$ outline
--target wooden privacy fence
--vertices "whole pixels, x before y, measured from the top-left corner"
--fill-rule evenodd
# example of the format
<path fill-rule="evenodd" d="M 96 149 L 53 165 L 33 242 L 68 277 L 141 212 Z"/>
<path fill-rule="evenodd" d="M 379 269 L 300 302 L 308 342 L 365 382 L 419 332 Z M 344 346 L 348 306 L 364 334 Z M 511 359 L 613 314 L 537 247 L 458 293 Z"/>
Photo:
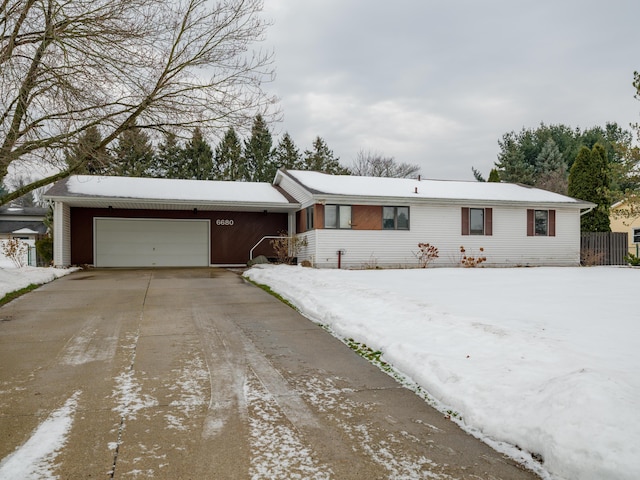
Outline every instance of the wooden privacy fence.
<path fill-rule="evenodd" d="M 581 233 L 581 263 L 584 265 L 626 265 L 625 257 L 628 253 L 628 237 L 627 233 L 611 232 L 599 232 L 595 233 Z"/>

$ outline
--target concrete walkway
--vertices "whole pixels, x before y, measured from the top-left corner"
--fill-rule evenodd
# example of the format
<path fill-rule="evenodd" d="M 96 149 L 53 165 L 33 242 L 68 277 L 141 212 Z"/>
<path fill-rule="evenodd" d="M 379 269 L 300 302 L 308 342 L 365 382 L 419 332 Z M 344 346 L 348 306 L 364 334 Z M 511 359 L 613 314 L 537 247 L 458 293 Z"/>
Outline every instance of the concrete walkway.
<path fill-rule="evenodd" d="M 61 417 L 69 419 L 68 434 L 59 433 L 61 450 L 37 462 L 41 470 L 62 479 L 143 479 L 273 479 L 277 478 L 342 479 L 532 479 L 536 477 L 463 432 L 431 407 L 311 322 L 232 272 L 215 269 L 163 269 L 155 270 L 89 270 L 66 276 L 0 308 L 0 460 L 0 479 L 10 460 L 35 448 L 29 442 L 49 424 L 45 421 Z"/>

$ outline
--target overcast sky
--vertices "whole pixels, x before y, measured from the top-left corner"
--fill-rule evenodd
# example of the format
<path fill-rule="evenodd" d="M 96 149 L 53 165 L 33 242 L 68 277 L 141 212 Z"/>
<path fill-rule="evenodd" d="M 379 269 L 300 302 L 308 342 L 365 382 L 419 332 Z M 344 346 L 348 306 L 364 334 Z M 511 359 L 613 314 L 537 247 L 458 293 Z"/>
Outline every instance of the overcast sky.
<path fill-rule="evenodd" d="M 418 163 L 427 178 L 450 179 L 474 179 L 470 168 L 474 166 L 487 176 L 497 158 L 499 140 L 505 132 L 537 127 L 541 122 L 587 128 L 615 121 L 624 128 L 640 120 L 640 101 L 634 99 L 633 72 L 640 69 L 640 2 L 636 0 L 538 0 L 532 1 L 502 0 L 466 1 L 392 0 L 265 0 L 264 15 L 272 21 L 264 46 L 275 50 L 276 81 L 264 87 L 279 97 L 284 120 L 273 126 L 275 141 L 287 130 L 300 150 L 310 149 L 314 137 L 321 136 L 345 166 L 349 166 L 359 151 L 372 151 L 393 157 L 399 162 Z"/>

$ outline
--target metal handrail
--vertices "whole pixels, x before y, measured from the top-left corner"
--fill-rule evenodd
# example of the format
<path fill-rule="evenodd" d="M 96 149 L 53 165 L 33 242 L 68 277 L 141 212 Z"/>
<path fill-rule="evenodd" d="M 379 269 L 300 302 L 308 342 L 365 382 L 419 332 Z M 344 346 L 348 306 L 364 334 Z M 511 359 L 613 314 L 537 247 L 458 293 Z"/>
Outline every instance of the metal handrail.
<path fill-rule="evenodd" d="M 256 248 L 266 239 L 274 239 L 283 238 L 283 237 L 279 235 L 277 236 L 265 236 L 263 237 L 251 248 L 250 253 L 250 260 L 253 260 L 253 253 Z M 288 237 L 286 238 L 290 238 L 292 237 Z"/>

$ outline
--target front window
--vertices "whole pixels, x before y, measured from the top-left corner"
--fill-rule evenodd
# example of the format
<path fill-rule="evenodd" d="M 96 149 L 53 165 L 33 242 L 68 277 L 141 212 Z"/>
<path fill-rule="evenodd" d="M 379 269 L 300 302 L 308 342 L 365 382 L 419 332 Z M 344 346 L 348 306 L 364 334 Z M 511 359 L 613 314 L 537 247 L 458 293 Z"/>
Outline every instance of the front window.
<path fill-rule="evenodd" d="M 484 216 L 485 212 L 483 208 L 469 208 L 470 217 L 469 222 L 471 235 L 484 235 L 484 229 L 485 223 Z"/>
<path fill-rule="evenodd" d="M 328 228 L 351 229 L 351 205 L 326 205 L 324 215 L 324 228 Z"/>
<path fill-rule="evenodd" d="M 640 243 L 640 228 L 634 228 L 633 233 L 633 243 Z"/>
<path fill-rule="evenodd" d="M 314 228 L 314 206 L 311 206 L 306 209 L 306 226 L 307 230 L 310 230 Z"/>
<path fill-rule="evenodd" d="M 548 224 L 549 226 L 548 219 L 549 221 L 548 214 L 549 212 L 546 210 L 535 210 L 534 219 L 534 230 L 536 236 L 548 236 Z"/>
<path fill-rule="evenodd" d="M 383 209 L 383 229 L 390 230 L 409 230 L 409 207 L 385 207 Z"/>

